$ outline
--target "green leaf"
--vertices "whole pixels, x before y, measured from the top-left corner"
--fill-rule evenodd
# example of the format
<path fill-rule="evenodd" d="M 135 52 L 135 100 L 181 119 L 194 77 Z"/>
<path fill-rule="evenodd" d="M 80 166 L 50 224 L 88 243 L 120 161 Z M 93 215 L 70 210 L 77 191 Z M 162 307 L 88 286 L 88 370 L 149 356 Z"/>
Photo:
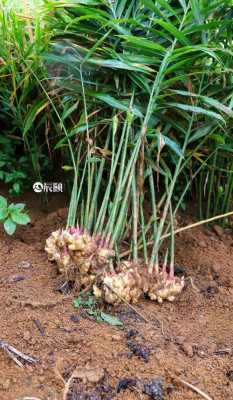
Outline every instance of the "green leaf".
<path fill-rule="evenodd" d="M 94 316 L 96 319 L 98 316 L 98 310 L 89 308 L 88 310 L 87 308 L 86 312 L 89 314 L 87 315 Z"/>
<path fill-rule="evenodd" d="M 15 211 L 14 213 L 14 211 L 12 212 L 11 213 L 11 217 L 14 222 L 20 225 L 25 225 L 29 223 L 30 222 L 30 218 L 27 214 Z"/>
<path fill-rule="evenodd" d="M 2 220 L 6 219 L 8 215 L 8 211 L 7 208 L 0 208 L 0 220 Z"/>
<path fill-rule="evenodd" d="M 16 225 L 9 217 L 4 223 L 4 228 L 7 234 L 9 235 L 13 235 L 16 229 Z"/>
<path fill-rule="evenodd" d="M 211 125 L 206 125 L 208 126 L 204 126 L 196 130 L 194 134 L 189 138 L 188 142 L 190 143 L 196 140 L 198 140 L 205 136 L 208 136 L 213 128 L 213 126 Z"/>
<path fill-rule="evenodd" d="M 12 193 L 19 194 L 20 192 L 20 190 L 21 188 L 19 183 L 15 182 L 13 185 L 12 191 L 14 192 Z"/>
<path fill-rule="evenodd" d="M 212 140 L 216 143 L 221 144 L 225 144 L 225 138 L 223 136 L 219 134 L 214 134 L 214 133 L 210 135 L 209 138 L 210 139 Z"/>
<path fill-rule="evenodd" d="M 4 197 L 0 195 L 0 209 L 3 208 L 7 208 L 7 199 Z"/>
<path fill-rule="evenodd" d="M 24 123 L 23 138 L 31 128 L 33 124 L 35 119 L 39 113 L 40 113 L 48 106 L 49 102 L 47 99 L 44 99 L 40 101 L 37 101 L 35 105 L 31 108 L 25 119 Z"/>
<path fill-rule="evenodd" d="M 198 0 L 190 0 L 191 6 L 195 20 L 199 23 L 202 23 L 203 19 L 201 14 L 200 5 L 200 1 Z"/>
<path fill-rule="evenodd" d="M 80 308 L 82 304 L 82 300 L 81 297 L 79 297 L 73 300 L 73 304 L 75 308 Z"/>
<path fill-rule="evenodd" d="M 67 136 L 64 137 L 55 145 L 54 149 L 58 149 L 67 145 L 68 138 L 70 138 L 79 134 L 87 131 L 87 124 L 85 123 L 80 124 L 80 123 L 78 124 L 72 128 L 70 132 L 68 132 Z M 88 130 L 99 125 L 97 124 L 103 124 L 108 122 L 107 118 L 106 120 L 101 120 L 93 123 L 89 123 L 88 126 Z"/>
<path fill-rule="evenodd" d="M 176 93 L 183 96 L 189 97 L 193 97 L 198 98 L 205 102 L 207 104 L 223 112 L 229 116 L 229 117 L 233 118 L 233 112 L 231 108 L 226 106 L 217 100 L 207 96 L 199 95 L 198 94 L 187 91 L 177 90 L 172 90 L 172 92 Z"/>
<path fill-rule="evenodd" d="M 188 105 L 189 104 L 173 103 L 168 103 L 169 106 L 177 108 L 185 111 L 189 111 L 194 113 L 195 114 L 201 114 L 217 119 L 221 121 L 225 124 L 225 121 L 223 117 L 219 114 L 212 111 L 207 110 L 201 107 Z"/>
<path fill-rule="evenodd" d="M 156 14 L 160 16 L 161 17 L 166 18 L 164 19 L 169 20 L 166 16 L 162 11 L 162 10 L 157 7 L 152 0 L 142 0 L 142 3 L 145 5 Z"/>
<path fill-rule="evenodd" d="M 151 68 L 139 63 L 132 63 L 128 62 L 128 63 L 118 60 L 114 60 L 108 59 L 110 60 L 102 59 L 95 59 L 93 58 L 88 61 L 89 63 L 94 65 L 98 65 L 102 67 L 114 69 L 119 69 L 132 71 L 145 72 L 150 72 L 152 71 Z"/>
<path fill-rule="evenodd" d="M 117 317 L 116 317 L 109 314 L 105 313 L 101 311 L 101 314 L 100 315 L 103 321 L 111 325 L 116 326 L 123 326 L 122 320 L 121 322 Z"/>
<path fill-rule="evenodd" d="M 127 42 L 131 43 L 137 47 L 156 51 L 163 52 L 165 51 L 164 47 L 156 43 L 144 38 L 140 38 L 135 36 L 130 36 L 123 35 L 119 36 L 121 37 Z"/>
<path fill-rule="evenodd" d="M 185 10 L 187 6 L 185 0 L 179 0 L 180 3 L 184 10 Z"/>
<path fill-rule="evenodd" d="M 175 7 L 173 8 L 170 6 L 168 1 L 166 0 L 157 0 L 158 3 L 166 10 L 170 13 L 172 14 L 170 15 L 174 15 L 178 18 L 176 19 L 181 19 L 178 16 L 177 12 L 176 14 L 176 9 Z"/>
<path fill-rule="evenodd" d="M 102 93 L 96 93 L 98 94 L 93 93 L 93 97 L 95 97 L 103 101 L 112 107 L 123 111 L 129 111 L 129 102 L 128 104 L 122 101 L 120 101 L 109 95 Z M 143 115 L 139 109 L 135 106 L 132 106 L 131 110 L 133 114 L 137 116 L 142 118 L 143 116 Z"/>
<path fill-rule="evenodd" d="M 25 208 L 25 204 L 23 203 L 16 203 L 18 204 L 14 204 L 14 209 L 20 211 L 24 209 Z"/>
<path fill-rule="evenodd" d="M 92 296 L 89 296 L 88 299 L 84 299 L 81 297 L 77 297 L 79 298 L 74 299 L 73 303 L 74 307 L 79 308 L 82 306 L 87 307 L 92 307 L 94 304 L 94 300 Z"/>
<path fill-rule="evenodd" d="M 175 142 L 175 141 L 164 135 L 161 135 L 166 145 L 172 149 L 177 155 L 183 158 L 184 158 L 183 152 L 182 151 L 178 143 Z"/>
<path fill-rule="evenodd" d="M 167 22 L 160 19 L 154 19 L 155 24 L 157 24 L 159 25 L 175 37 L 181 44 L 186 45 L 190 45 L 190 43 L 189 41 L 184 34 L 180 31 L 172 24 Z"/>
<path fill-rule="evenodd" d="M 83 301 L 83 305 L 89 307 L 93 306 L 94 304 L 94 298 L 91 296 L 89 296 L 88 299 Z"/>
<path fill-rule="evenodd" d="M 77 108 L 79 104 L 79 101 L 75 102 L 72 106 L 68 107 L 68 109 L 66 108 L 63 113 L 61 118 L 63 122 L 64 120 L 65 122 L 65 119 L 71 115 Z"/>

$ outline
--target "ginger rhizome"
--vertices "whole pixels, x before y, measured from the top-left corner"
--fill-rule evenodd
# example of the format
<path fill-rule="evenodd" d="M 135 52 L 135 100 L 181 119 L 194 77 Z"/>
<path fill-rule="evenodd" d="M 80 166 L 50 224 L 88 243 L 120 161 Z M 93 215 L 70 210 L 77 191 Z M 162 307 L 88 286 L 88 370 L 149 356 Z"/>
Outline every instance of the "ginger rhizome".
<path fill-rule="evenodd" d="M 129 261 L 123 261 L 116 264 L 115 269 L 112 268 L 115 255 L 114 251 L 109 247 L 107 241 L 100 236 L 90 235 L 89 233 L 78 228 L 70 228 L 54 231 L 47 240 L 45 249 L 48 254 L 49 260 L 55 262 L 59 271 L 67 281 L 73 282 L 77 291 L 84 290 L 88 288 L 92 288 L 94 295 L 99 298 L 110 304 L 119 304 L 122 300 L 131 303 L 136 303 L 143 295 L 147 295 L 151 300 L 157 300 L 160 304 L 165 300 L 174 301 L 176 297 L 182 290 L 184 286 L 184 278 L 175 277 L 173 273 L 168 273 L 164 267 L 160 270 L 156 267 L 151 273 L 146 266 Z"/>

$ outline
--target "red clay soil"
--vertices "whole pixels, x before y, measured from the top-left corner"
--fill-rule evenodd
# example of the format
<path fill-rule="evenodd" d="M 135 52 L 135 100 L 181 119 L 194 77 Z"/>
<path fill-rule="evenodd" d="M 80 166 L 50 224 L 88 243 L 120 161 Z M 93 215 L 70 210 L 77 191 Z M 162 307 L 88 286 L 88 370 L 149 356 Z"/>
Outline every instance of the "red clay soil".
<path fill-rule="evenodd" d="M 116 394 L 115 389 L 122 378 L 138 378 L 146 380 L 158 377 L 164 379 L 165 387 L 164 399 L 177 400 L 194 400 L 204 398 L 171 376 L 180 378 L 199 388 L 214 400 L 233 399 L 233 232 L 223 232 L 219 229 L 209 231 L 205 229 L 196 229 L 180 234 L 177 238 L 176 264 L 186 273 L 186 288 L 174 303 L 165 303 L 161 305 L 146 300 L 137 305 L 138 310 L 151 322 L 146 323 L 126 307 L 122 306 L 116 310 L 108 308 L 108 312 L 118 314 L 124 323 L 123 330 L 104 323 L 97 323 L 72 306 L 73 294 L 64 295 L 55 290 L 61 282 L 54 266 L 48 262 L 44 249 L 45 240 L 53 229 L 65 224 L 65 213 L 63 200 L 50 203 L 50 210 L 58 209 L 50 213 L 42 210 L 36 197 L 23 199 L 29 206 L 33 224 L 18 229 L 14 237 L 9 237 L 0 229 L 0 283 L 1 287 L 0 302 L 1 338 L 24 353 L 38 358 L 39 362 L 32 366 L 19 367 L 4 351 L 0 350 L 0 400 L 21 400 L 25 399 L 50 400 L 63 400 L 65 382 L 74 370 L 81 371 L 87 365 L 105 373 L 101 383 L 82 383 L 83 390 L 99 390 L 98 394 L 88 397 L 75 394 L 76 379 L 71 382 L 71 393 L 66 395 L 67 400 L 94 399 L 134 400 L 139 399 L 152 399 L 138 388 L 125 389 Z M 129 343 L 134 341 L 149 351 L 148 362 L 132 353 Z"/>

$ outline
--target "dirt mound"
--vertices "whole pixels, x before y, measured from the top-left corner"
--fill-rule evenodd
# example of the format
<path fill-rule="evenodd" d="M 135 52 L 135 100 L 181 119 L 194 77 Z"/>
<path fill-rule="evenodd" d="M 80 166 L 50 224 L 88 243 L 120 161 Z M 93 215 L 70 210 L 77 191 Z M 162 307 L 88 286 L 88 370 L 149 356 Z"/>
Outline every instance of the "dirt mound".
<path fill-rule="evenodd" d="M 124 323 L 124 328 L 118 328 L 102 323 L 98 323 L 91 317 L 72 306 L 73 294 L 63 295 L 56 290 L 61 282 L 43 249 L 45 240 L 51 231 L 64 224 L 66 215 L 62 198 L 57 205 L 58 210 L 47 215 L 33 199 L 31 205 L 32 224 L 17 230 L 17 234 L 11 239 L 0 230 L 0 297 L 1 339 L 5 340 L 21 351 L 39 359 L 37 365 L 20 368 L 1 350 L 0 355 L 0 400 L 13 400 L 33 397 L 43 400 L 62 400 L 65 383 L 75 370 L 79 370 L 79 378 L 74 378 L 70 386 L 69 399 L 118 399 L 131 400 L 152 398 L 149 392 L 132 385 L 119 390 L 119 382 L 125 379 L 151 382 L 155 379 L 160 379 L 164 382 L 163 393 L 164 398 L 175 400 L 201 399 L 198 394 L 172 378 L 170 374 L 177 376 L 200 388 L 214 400 L 231 399 L 233 391 L 233 368 L 232 364 L 233 348 L 233 236 L 229 233 L 198 229 L 180 234 L 177 239 L 176 265 L 177 273 L 186 275 L 186 288 L 175 303 L 165 303 L 161 306 L 145 300 L 136 307 L 151 323 L 146 323 L 137 314 L 121 305 L 115 312 Z M 87 367 L 102 371 L 100 381 L 89 381 L 80 378 L 80 372 Z M 146 352 L 147 357 L 139 357 Z"/>

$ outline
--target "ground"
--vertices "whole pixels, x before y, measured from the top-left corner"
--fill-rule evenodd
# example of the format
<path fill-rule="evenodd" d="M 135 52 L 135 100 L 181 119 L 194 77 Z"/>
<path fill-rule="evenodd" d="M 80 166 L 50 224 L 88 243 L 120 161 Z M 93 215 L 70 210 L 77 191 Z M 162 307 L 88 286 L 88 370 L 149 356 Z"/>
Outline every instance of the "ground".
<path fill-rule="evenodd" d="M 99 383 L 78 384 L 75 378 L 71 383 L 71 391 L 66 397 L 70 400 L 88 399 L 143 400 L 151 398 L 138 388 L 129 388 L 116 394 L 115 389 L 122 378 L 138 378 L 145 380 L 159 377 L 164 380 L 165 394 L 164 399 L 175 400 L 193 400 L 203 398 L 176 379 L 180 378 L 199 388 L 214 400 L 233 399 L 233 325 L 232 321 L 233 305 L 233 235 L 229 230 L 198 228 L 177 235 L 176 252 L 177 271 L 186 275 L 186 288 L 174 303 L 165 303 L 161 305 L 145 300 L 138 304 L 136 308 L 149 322 L 145 322 L 136 314 L 125 306 L 114 310 L 109 307 L 108 312 L 117 314 L 124 323 L 123 329 L 118 328 L 86 318 L 85 314 L 74 308 L 72 304 L 73 294 L 61 294 L 56 289 L 61 282 L 54 266 L 47 259 L 44 249 L 45 240 L 56 227 L 64 225 L 65 215 L 63 198 L 51 201 L 47 210 L 41 206 L 38 197 L 34 196 L 23 200 L 29 205 L 32 224 L 18 229 L 14 237 L 9 237 L 0 230 L 0 264 L 1 306 L 0 310 L 1 330 L 0 339 L 5 340 L 19 350 L 40 360 L 34 365 L 20 368 L 4 351 L 0 351 L 0 400 L 21 400 L 27 398 L 41 400 L 63 400 L 65 383 L 75 369 L 80 372 L 87 365 L 96 369 L 96 374 L 104 374 L 103 380 Z M 132 353 L 132 343 L 137 344 L 148 356 L 148 361 Z M 77 392 L 80 388 L 94 392 L 93 397 L 78 396 Z"/>

